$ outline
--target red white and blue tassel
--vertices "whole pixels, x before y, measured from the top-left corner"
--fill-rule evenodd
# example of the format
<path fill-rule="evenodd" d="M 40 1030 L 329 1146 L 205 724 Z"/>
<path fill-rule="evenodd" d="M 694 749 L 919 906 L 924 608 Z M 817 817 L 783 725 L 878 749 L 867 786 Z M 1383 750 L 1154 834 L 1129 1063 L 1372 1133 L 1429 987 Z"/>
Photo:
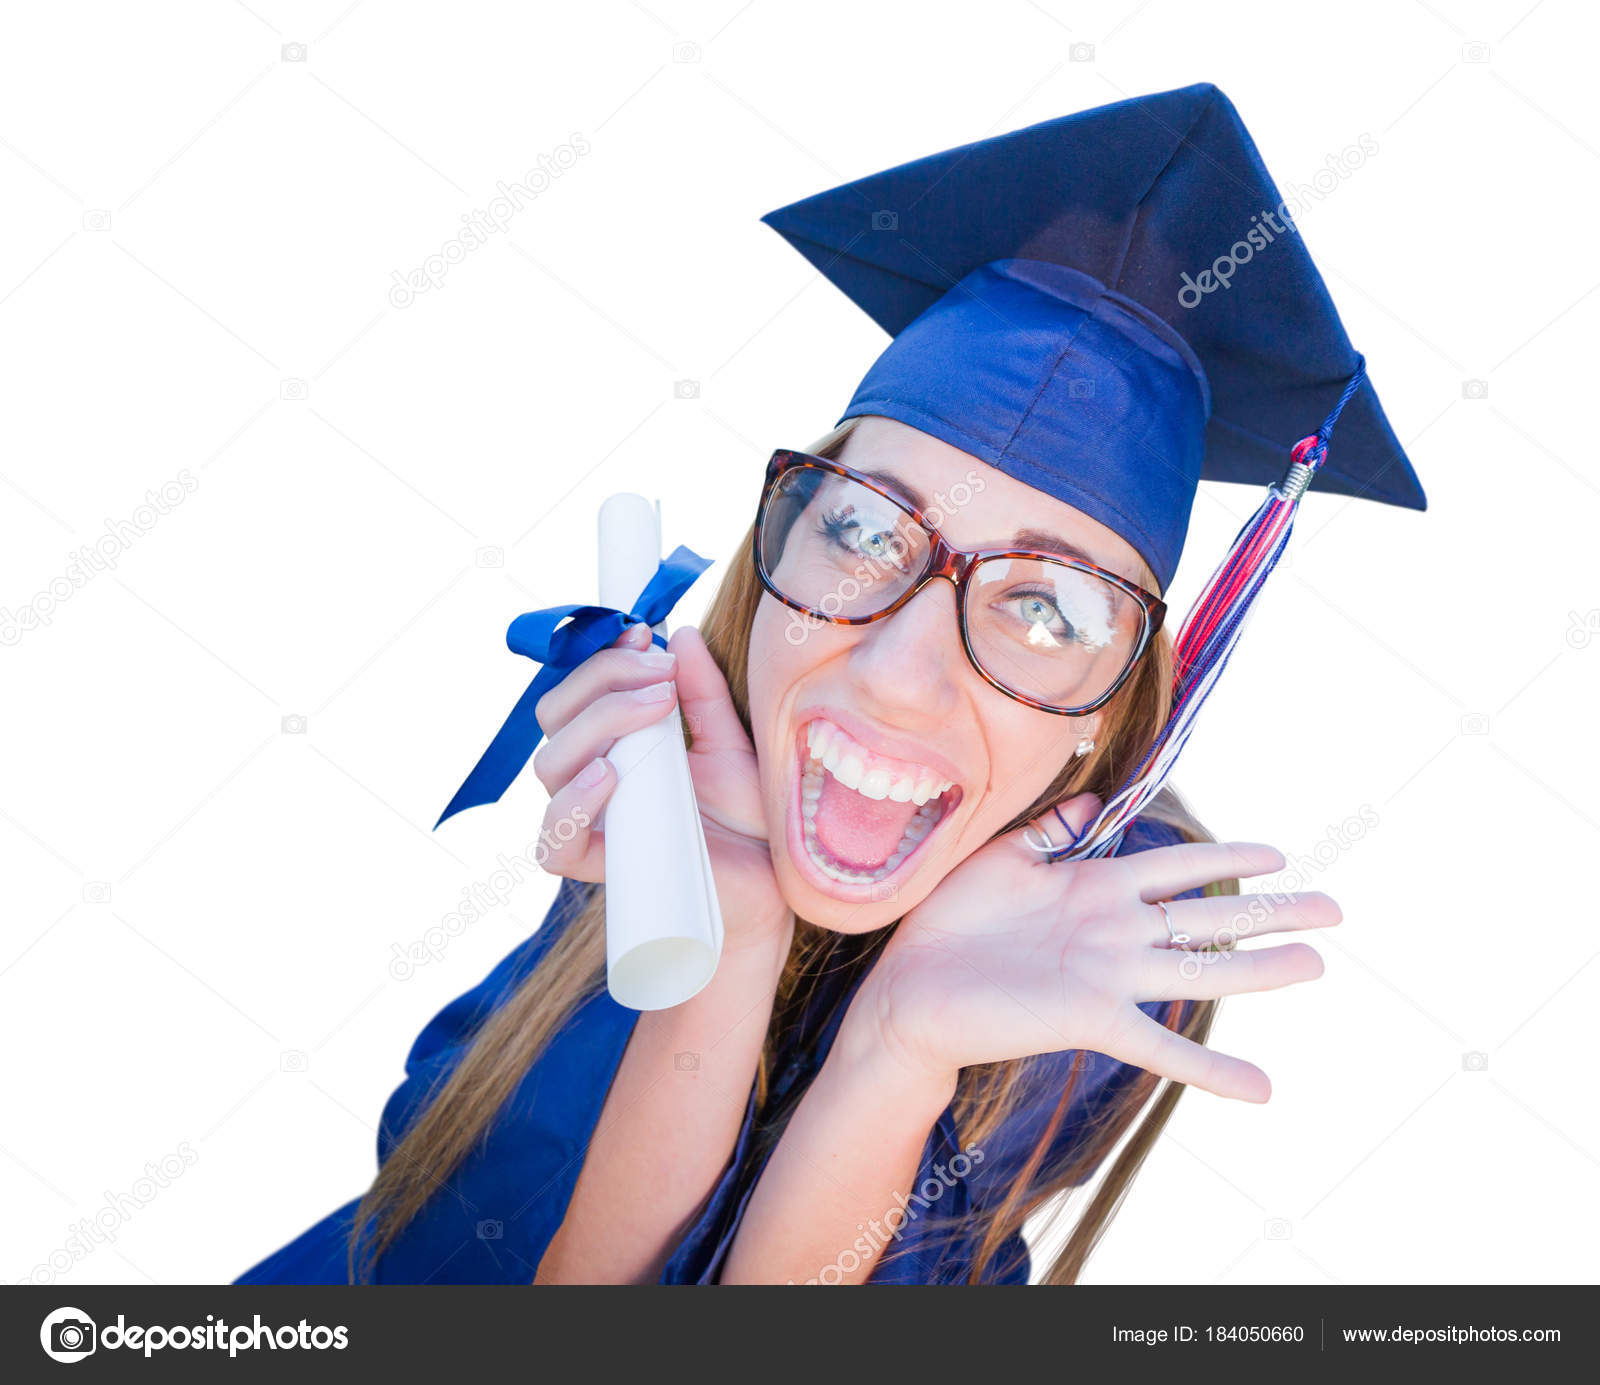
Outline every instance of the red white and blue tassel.
<path fill-rule="evenodd" d="M 1298 504 L 1325 458 L 1333 428 L 1346 404 L 1364 382 L 1363 360 L 1320 429 L 1294 445 L 1286 476 L 1269 488 L 1265 500 L 1240 531 L 1226 557 L 1212 575 L 1184 623 L 1176 640 L 1173 698 L 1169 719 L 1144 759 L 1073 843 L 1049 852 L 1051 862 L 1104 856 L 1115 853 L 1129 824 L 1150 805 L 1166 781 L 1193 729 L 1200 710 L 1220 677 L 1243 630 L 1256 597 L 1287 546 Z"/>

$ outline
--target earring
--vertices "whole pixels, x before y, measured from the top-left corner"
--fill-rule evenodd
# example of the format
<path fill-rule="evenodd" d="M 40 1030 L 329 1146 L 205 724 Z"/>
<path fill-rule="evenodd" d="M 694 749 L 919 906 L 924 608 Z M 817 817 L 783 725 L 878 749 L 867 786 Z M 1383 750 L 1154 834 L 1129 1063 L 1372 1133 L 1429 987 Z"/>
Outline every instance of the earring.
<path fill-rule="evenodd" d="M 1075 758 L 1081 758 L 1089 754 L 1095 747 L 1095 742 L 1093 738 L 1086 735 L 1081 738 L 1074 752 Z"/>

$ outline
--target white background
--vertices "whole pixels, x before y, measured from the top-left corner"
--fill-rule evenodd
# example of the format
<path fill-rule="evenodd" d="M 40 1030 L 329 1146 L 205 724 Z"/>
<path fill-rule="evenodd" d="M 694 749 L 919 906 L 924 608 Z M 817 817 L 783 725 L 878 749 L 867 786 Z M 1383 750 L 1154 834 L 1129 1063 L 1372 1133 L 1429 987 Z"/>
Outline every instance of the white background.
<path fill-rule="evenodd" d="M 1346 910 L 1319 984 L 1227 1004 L 1214 1042 L 1267 1068 L 1276 1096 L 1258 1108 L 1190 1092 L 1089 1271 L 1091 1281 L 1532 1281 L 1593 1279 L 1598 1155 L 1591 1038 L 1600 985 L 1590 868 L 1600 829 L 1592 723 L 1600 655 L 1594 360 L 1600 163 L 1593 8 L 1580 3 L 1094 4 L 639 3 L 313 6 L 59 4 L 11 9 L 0 69 L 0 605 L 13 613 L 65 573 L 70 556 L 187 469 L 198 488 L 0 656 L 5 755 L 0 785 L 0 1279 L 30 1279 L 72 1229 L 173 1153 L 196 1158 L 57 1283 L 226 1281 L 368 1184 L 376 1120 L 418 1029 L 537 925 L 554 885 L 537 877 L 403 982 L 388 964 L 536 832 L 542 793 L 530 774 L 500 805 L 427 829 L 534 670 L 502 645 L 519 611 L 592 596 L 595 506 L 618 489 L 661 496 L 669 537 L 720 559 L 679 613 L 696 619 L 752 513 L 765 454 L 823 433 L 885 338 L 757 218 L 769 209 L 917 156 L 1134 94 L 1211 79 L 1232 96 L 1280 183 L 1303 182 L 1365 134 L 1378 151 L 1299 222 L 1431 497 L 1425 516 L 1316 496 L 1178 778 L 1211 829 L 1307 855 L 1365 807 L 1378 824 L 1317 874 Z M 495 194 L 579 133 L 590 149 L 435 289 L 398 308 L 388 293 Z M 1256 496 L 1206 487 L 1173 599 L 1180 612 Z"/>

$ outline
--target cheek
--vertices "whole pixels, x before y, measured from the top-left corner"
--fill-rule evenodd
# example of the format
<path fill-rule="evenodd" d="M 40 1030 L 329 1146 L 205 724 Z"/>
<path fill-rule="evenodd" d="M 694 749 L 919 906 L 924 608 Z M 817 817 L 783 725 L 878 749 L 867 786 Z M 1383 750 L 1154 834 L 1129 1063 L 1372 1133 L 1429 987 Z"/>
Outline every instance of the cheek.
<path fill-rule="evenodd" d="M 791 716 L 800 692 L 836 670 L 837 661 L 846 656 L 857 636 L 846 627 L 809 625 L 783 604 L 764 594 L 753 619 L 750 638 L 747 684 L 753 741 L 760 764 L 764 791 L 782 782 L 776 775 L 769 778 L 772 766 L 786 766 L 793 732 Z"/>
<path fill-rule="evenodd" d="M 785 606 L 765 594 L 757 609 L 751 628 L 747 682 L 753 737 L 758 756 L 764 764 L 780 730 L 777 724 L 780 712 L 793 688 L 817 662 L 817 651 L 811 647 L 814 636 Z"/>
<path fill-rule="evenodd" d="M 989 754 L 989 786 L 981 813 L 987 827 L 1004 823 L 1028 806 L 1049 786 L 1069 757 L 1078 737 L 1070 732 L 1071 721 L 1017 705 L 989 708 L 983 719 L 983 730 Z"/>
<path fill-rule="evenodd" d="M 749 644 L 747 685 L 753 738 L 759 753 L 768 742 L 778 690 L 784 685 L 786 663 L 790 655 L 789 646 L 784 639 L 783 621 L 768 608 L 779 605 L 763 595 L 753 620 Z"/>

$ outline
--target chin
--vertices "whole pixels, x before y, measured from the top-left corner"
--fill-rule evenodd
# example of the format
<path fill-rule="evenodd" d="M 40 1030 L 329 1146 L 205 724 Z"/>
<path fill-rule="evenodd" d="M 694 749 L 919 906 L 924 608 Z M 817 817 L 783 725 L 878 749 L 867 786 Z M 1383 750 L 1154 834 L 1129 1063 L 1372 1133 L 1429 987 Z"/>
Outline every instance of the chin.
<path fill-rule="evenodd" d="M 775 761 L 783 769 L 768 806 L 773 823 L 774 869 L 789 908 L 810 923 L 843 933 L 866 933 L 890 924 L 923 900 L 944 875 L 963 819 L 966 793 L 944 766 L 890 756 L 870 741 L 845 713 L 831 710 L 797 715 L 794 733 Z"/>

